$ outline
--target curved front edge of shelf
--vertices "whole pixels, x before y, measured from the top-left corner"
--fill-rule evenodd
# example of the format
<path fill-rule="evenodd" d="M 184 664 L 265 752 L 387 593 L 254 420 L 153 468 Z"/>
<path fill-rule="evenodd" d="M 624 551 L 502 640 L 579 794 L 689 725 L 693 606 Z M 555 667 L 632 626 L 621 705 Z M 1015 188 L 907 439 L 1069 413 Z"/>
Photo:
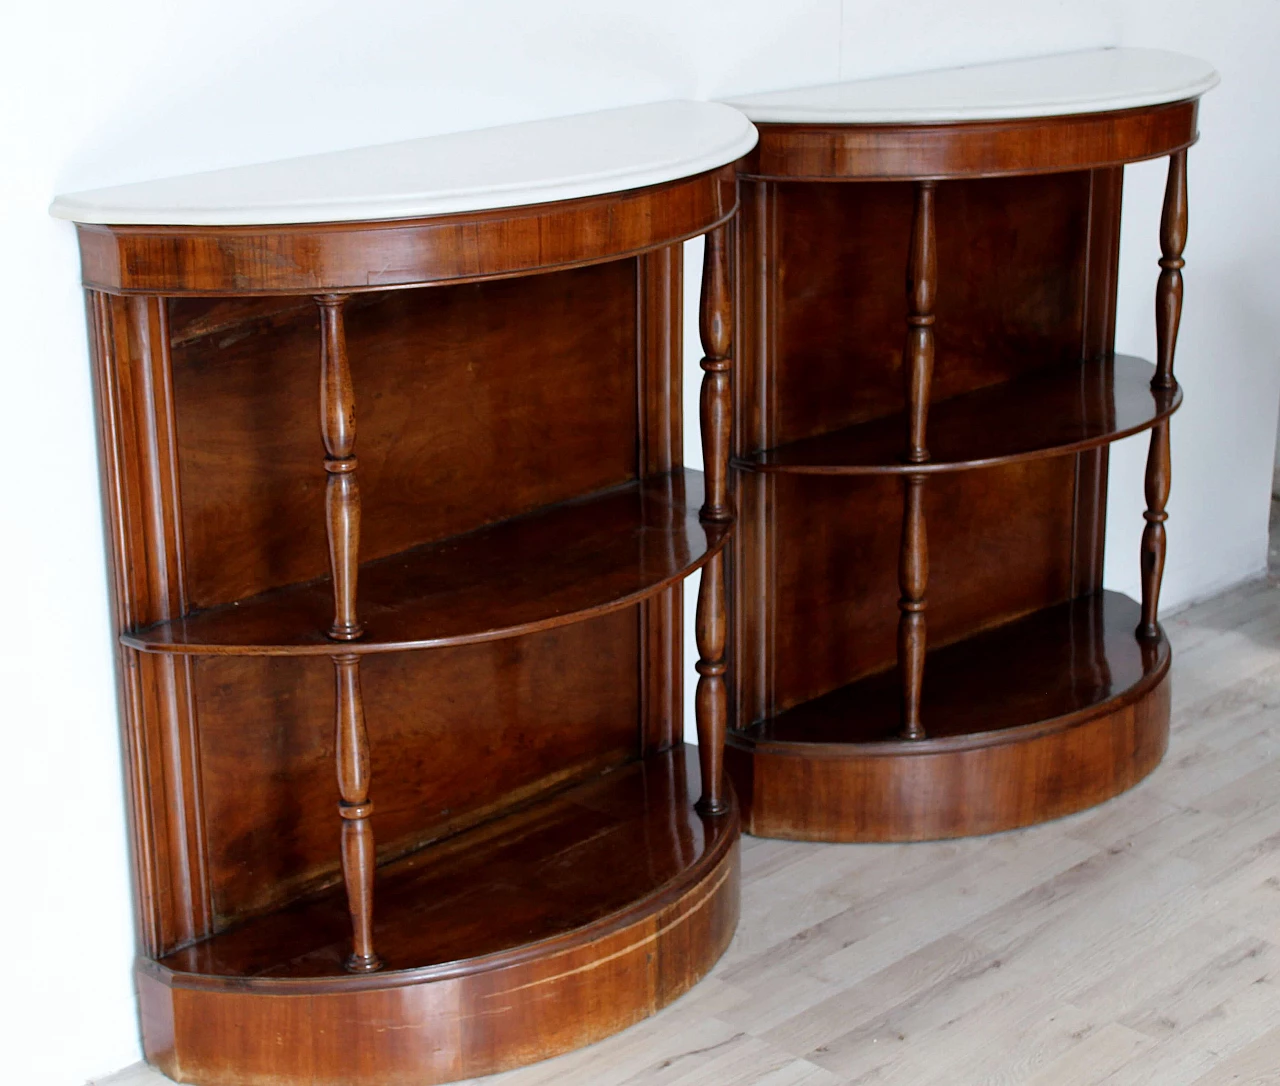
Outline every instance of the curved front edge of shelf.
<path fill-rule="evenodd" d="M 1057 717 L 992 731 L 913 742 L 813 743 L 759 739 L 731 729 L 726 746 L 726 763 L 742 806 L 744 831 L 756 836 L 830 842 L 907 842 L 989 834 L 1044 822 L 1097 805 L 1133 787 L 1157 767 L 1167 748 L 1170 719 L 1170 646 L 1164 636 L 1146 647 L 1151 660 L 1138 682 L 1091 706 Z M 989 696 L 998 701 L 1001 692 L 994 686 Z"/>
<path fill-rule="evenodd" d="M 361 566 L 359 585 L 364 637 L 339 644 L 343 654 L 366 654 L 452 647 L 523 636 L 603 616 L 650 599 L 699 570 L 728 543 L 735 522 L 702 524 L 697 513 L 703 501 L 702 473 L 683 470 L 563 504 Z M 331 656 L 336 644 L 323 634 L 333 600 L 327 579 L 278 589 L 250 599 L 120 635 L 121 644 L 144 652 L 182 655 Z"/>
<path fill-rule="evenodd" d="M 841 430 L 790 443 L 733 461 L 735 469 L 748 472 L 823 475 L 917 475 L 967 471 L 1074 454 L 1113 443 L 1143 432 L 1175 413 L 1184 401 L 1181 385 L 1165 390 L 1150 389 L 1156 367 L 1143 360 L 1118 354 L 1114 359 L 1081 364 L 1079 380 L 1073 376 L 1074 367 L 1059 367 L 931 404 L 929 427 L 930 461 L 909 464 L 901 459 L 906 424 L 901 416 L 884 417 Z"/>
<path fill-rule="evenodd" d="M 625 907 L 551 938 L 475 958 L 369 974 L 284 979 L 188 974 L 145 958 L 136 966 L 146 1059 L 174 1080 L 204 1086 L 233 1082 L 250 1086 L 424 1086 L 508 1070 L 586 1046 L 641 1021 L 680 997 L 708 972 L 729 945 L 739 917 L 739 819 L 736 805 L 728 815 L 704 822 L 706 837 L 701 849 L 687 841 L 683 867 L 673 879 Z M 663 795 L 657 801 L 673 800 L 695 821 L 691 795 Z M 697 782 L 695 754 L 676 751 L 692 782 Z M 430 916 L 429 901 L 415 911 Z"/>

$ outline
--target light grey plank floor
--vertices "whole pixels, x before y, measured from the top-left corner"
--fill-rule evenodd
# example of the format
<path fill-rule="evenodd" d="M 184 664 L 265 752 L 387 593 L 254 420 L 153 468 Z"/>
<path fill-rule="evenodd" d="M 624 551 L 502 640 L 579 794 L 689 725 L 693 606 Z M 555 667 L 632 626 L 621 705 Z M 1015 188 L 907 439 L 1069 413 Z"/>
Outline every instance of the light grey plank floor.
<path fill-rule="evenodd" d="M 1173 736 L 1164 764 L 1140 787 L 1096 809 L 1046 825 L 982 839 L 911 845 L 814 845 L 743 838 L 743 911 L 738 933 L 724 958 L 703 983 L 663 1013 L 600 1044 L 535 1066 L 476 1082 L 491 1086 L 919 1086 L 1238 1086 L 1280 1082 L 1280 588 L 1260 580 L 1234 589 L 1165 621 L 1175 652 Z M 161 1086 L 168 1080 L 139 1064 L 99 1086 Z"/>

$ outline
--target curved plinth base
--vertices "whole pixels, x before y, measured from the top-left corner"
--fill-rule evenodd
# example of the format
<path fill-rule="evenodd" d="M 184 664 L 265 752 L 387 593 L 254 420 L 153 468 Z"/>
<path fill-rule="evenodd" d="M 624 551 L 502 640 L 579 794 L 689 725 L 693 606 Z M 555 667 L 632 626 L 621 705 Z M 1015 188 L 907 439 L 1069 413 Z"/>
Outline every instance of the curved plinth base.
<path fill-rule="evenodd" d="M 691 810 L 698 778 L 693 750 L 676 749 L 619 770 L 505 819 L 425 851 L 379 874 L 377 948 L 394 968 L 415 950 L 431 964 L 357 976 L 332 968 L 331 926 L 317 903 L 255 921 L 158 962 L 141 961 L 137 973 L 147 1059 L 175 1081 L 213 1086 L 424 1086 L 511 1069 L 590 1044 L 641 1020 L 682 995 L 706 973 L 727 947 L 736 925 L 739 899 L 737 808 L 716 819 L 703 819 Z M 619 909 L 616 900 L 638 885 L 648 892 Z M 531 931 L 556 934 L 522 943 L 511 935 Z M 472 958 L 457 954 L 460 943 L 486 950 Z M 592 878 L 572 872 L 586 861 Z M 242 975 L 228 975 L 232 962 L 239 963 Z"/>
<path fill-rule="evenodd" d="M 1143 644 L 1133 636 L 1140 609 L 1129 598 L 1108 591 L 1037 613 L 929 654 L 926 669 L 924 719 L 934 738 L 913 742 L 889 738 L 896 718 L 896 676 L 891 672 L 870 677 L 742 732 L 730 731 L 725 757 L 743 810 L 744 831 L 758 836 L 833 842 L 903 842 L 986 834 L 1042 822 L 1093 806 L 1131 787 L 1157 767 L 1167 747 L 1170 714 L 1169 645 L 1165 638 Z"/>

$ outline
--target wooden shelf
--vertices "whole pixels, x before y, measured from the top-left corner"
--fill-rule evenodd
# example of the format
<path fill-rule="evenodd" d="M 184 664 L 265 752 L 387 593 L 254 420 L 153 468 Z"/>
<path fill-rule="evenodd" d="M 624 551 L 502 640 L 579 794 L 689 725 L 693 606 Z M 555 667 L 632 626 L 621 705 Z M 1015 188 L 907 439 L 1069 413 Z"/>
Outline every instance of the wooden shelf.
<path fill-rule="evenodd" d="M 1052 366 L 1020 378 L 931 404 L 928 417 L 929 462 L 903 463 L 906 428 L 902 414 L 880 417 L 861 424 L 780 446 L 736 462 L 750 471 L 837 475 L 861 475 L 941 473 L 1044 458 L 1095 448 L 1145 430 L 1176 411 L 1182 400 L 1180 388 L 1154 391 L 1150 386 L 1156 367 L 1136 357 L 1119 355 L 1109 360 Z"/>
<path fill-rule="evenodd" d="M 921 711 L 926 739 L 900 739 L 902 684 L 896 668 L 868 676 L 729 735 L 727 755 L 750 830 L 765 836 L 825 841 L 917 841 L 993 833 L 1056 818 L 1099 803 L 1137 784 L 1159 764 L 1168 744 L 1170 646 L 1163 635 L 1144 641 L 1134 635 L 1141 607 L 1117 593 L 1101 592 L 1042 610 L 927 653 Z"/>
<path fill-rule="evenodd" d="M 879 748 L 886 754 L 928 753 L 1001 741 L 1013 730 L 1025 739 L 1031 731 L 1067 727 L 1074 719 L 1113 710 L 1141 696 L 1163 677 L 1170 661 L 1167 641 L 1141 642 L 1134 633 L 1141 614 L 1138 604 L 1122 594 L 1105 591 L 1042 610 L 927 653 L 921 710 L 927 739 L 912 741 L 899 740 L 901 683 L 896 667 L 875 673 L 751 726 L 743 733 L 757 744 L 855 745 L 869 753 Z"/>
<path fill-rule="evenodd" d="M 242 992 L 356 991 L 446 979 L 497 969 L 597 941 L 682 899 L 734 863 L 737 817 L 703 818 L 693 811 L 698 783 L 696 749 L 682 746 L 643 759 L 414 853 L 377 870 L 374 935 L 385 967 L 376 974 L 351 974 L 343 967 L 350 943 L 350 921 L 341 884 L 311 899 L 259 917 L 169 955 L 148 968 L 150 974 L 173 986 L 222 987 Z"/>
<path fill-rule="evenodd" d="M 360 640 L 340 644 L 343 653 L 370 653 L 469 644 L 519 635 L 603 615 L 654 595 L 700 567 L 725 544 L 728 526 L 700 524 L 697 513 L 703 502 L 703 475 L 695 471 L 677 471 L 552 507 L 362 565 L 359 576 L 360 613 L 366 632 Z M 325 636 L 334 603 L 328 578 L 273 590 L 243 601 L 122 635 L 122 643 L 150 653 L 298 656 L 334 654 L 336 643 Z"/>

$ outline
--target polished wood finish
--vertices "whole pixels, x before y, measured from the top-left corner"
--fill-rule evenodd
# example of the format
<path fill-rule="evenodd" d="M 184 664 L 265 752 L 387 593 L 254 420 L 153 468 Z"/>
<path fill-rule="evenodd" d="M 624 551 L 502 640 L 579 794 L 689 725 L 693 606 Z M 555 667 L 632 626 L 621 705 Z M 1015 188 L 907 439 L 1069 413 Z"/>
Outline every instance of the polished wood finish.
<path fill-rule="evenodd" d="M 596 1039 L 636 1021 L 687 990 L 726 947 L 737 918 L 736 810 L 723 774 L 727 665 L 723 550 L 733 533 L 728 477 L 732 280 L 725 221 L 734 213 L 734 174 L 726 170 L 609 197 L 409 222 L 217 229 L 82 227 L 99 407 L 139 914 L 138 970 L 147 1058 L 189 1083 L 424 1083 L 517 1066 Z M 707 286 L 708 432 L 713 496 L 681 462 L 681 241 L 711 230 L 722 254 Z M 707 565 L 698 637 L 708 695 L 699 696 L 706 778 L 682 742 L 682 578 Z"/>
<path fill-rule="evenodd" d="M 707 486 L 706 500 L 702 510 L 703 520 L 726 521 L 732 519 L 727 493 L 731 401 L 730 386 L 732 331 L 732 308 L 729 276 L 728 229 L 721 227 L 707 234 L 701 291 L 699 327 L 704 353 L 701 365 L 704 375 L 700 396 L 700 415 Z"/>
<path fill-rule="evenodd" d="M 934 212 L 934 182 L 924 181 L 916 184 L 907 268 L 907 334 L 903 352 L 903 371 L 907 412 L 907 440 L 904 458 L 909 464 L 918 464 L 931 459 L 925 438 L 935 354 L 934 313 L 937 286 L 937 245 Z"/>
<path fill-rule="evenodd" d="M 320 392 L 321 432 L 326 458 L 325 515 L 335 616 L 327 631 L 328 639 L 345 642 L 359 638 L 364 630 L 357 616 L 357 576 L 361 509 L 355 452 L 355 408 L 343 317 L 346 297 L 327 295 L 317 298 L 320 315 Z M 382 967 L 372 943 L 373 893 L 375 849 L 371 817 L 374 808 L 369 799 L 369 749 L 360 679 L 360 658 L 352 653 L 335 654 L 335 743 L 341 824 L 341 862 L 353 934 L 353 948 L 346 960 L 347 970 L 368 973 Z"/>
<path fill-rule="evenodd" d="M 892 671 L 878 673 L 804 704 L 745 731 L 731 732 L 727 756 L 746 810 L 745 829 L 760 836 L 832 841 L 909 841 L 992 833 L 1053 818 L 1100 802 L 1132 786 L 1158 765 L 1168 743 L 1170 654 L 1167 641 L 1142 642 L 1132 636 L 1138 605 L 1119 594 L 1103 593 L 1074 600 L 930 652 L 924 682 L 924 715 L 931 723 L 927 740 L 898 739 L 897 679 Z"/>
<path fill-rule="evenodd" d="M 78 225 L 84 284 L 104 292 L 176 296 L 349 293 L 446 282 L 458 283 L 572 267 L 635 256 L 698 235 L 731 216 L 736 205 L 733 168 L 727 167 L 663 185 L 574 200 L 412 220 L 235 227 L 116 226 Z"/>
<path fill-rule="evenodd" d="M 1161 268 L 1156 295 L 1157 363 L 1151 387 L 1161 390 L 1178 388 L 1173 372 L 1174 356 L 1183 298 L 1182 255 L 1186 243 L 1188 223 L 1186 157 L 1185 150 L 1171 155 L 1160 226 Z M 1146 520 L 1141 543 L 1141 575 L 1142 613 L 1137 632 L 1141 638 L 1158 637 L 1158 602 L 1166 555 L 1166 508 L 1171 486 L 1171 463 L 1169 425 L 1167 419 L 1156 426 L 1151 437 L 1145 477 Z"/>
<path fill-rule="evenodd" d="M 1048 365 L 1026 375 L 933 404 L 930 415 L 928 463 L 905 464 L 897 454 L 901 446 L 901 418 L 887 416 L 771 448 L 734 462 L 742 470 L 820 475 L 931 475 L 1087 452 L 1159 425 L 1181 406 L 1182 395 L 1179 388 L 1152 389 L 1157 370 L 1152 364 L 1131 356 L 1116 355 L 1073 365 Z"/>
<path fill-rule="evenodd" d="M 332 893 L 294 906 L 153 962 L 140 962 L 138 976 L 149 1057 L 176 1081 L 260 1084 L 295 1081 L 325 1086 L 388 1086 L 441 1082 L 495 1072 L 594 1042 L 641 1019 L 683 995 L 728 947 L 738 916 L 738 816 L 704 820 L 691 809 L 698 768 L 692 752 L 678 747 L 553 797 L 500 822 L 478 828 L 382 870 L 377 932 L 380 945 L 398 947 L 383 973 L 359 977 L 343 970 L 343 905 Z"/>
<path fill-rule="evenodd" d="M 934 312 L 937 283 L 937 247 L 934 211 L 934 181 L 916 183 L 907 268 L 907 334 L 902 356 L 907 420 L 906 450 L 902 458 L 911 466 L 929 461 L 926 430 L 935 353 Z M 923 501 L 924 475 L 914 474 L 904 477 L 901 546 L 898 567 L 901 596 L 899 600 L 898 661 L 902 691 L 902 735 L 908 739 L 924 738 L 924 730 L 919 713 L 927 639 L 928 537 Z"/>
<path fill-rule="evenodd" d="M 723 758 L 728 712 L 726 673 L 726 647 L 727 625 L 723 558 L 718 553 L 703 570 L 699 591 L 696 615 L 696 634 L 699 657 L 696 667 L 699 677 L 695 698 L 696 722 L 702 771 L 703 791 L 699 801 L 699 811 L 716 817 L 729 811 L 728 791 L 723 769 Z"/>
<path fill-rule="evenodd" d="M 700 513 L 702 521 L 713 525 L 731 521 L 733 513 L 729 504 L 728 485 L 731 421 L 732 295 L 729 271 L 729 236 L 727 227 L 720 227 L 707 235 L 701 289 L 699 330 L 704 352 L 700 412 L 705 467 L 707 479 L 706 498 Z M 698 810 L 709 816 L 724 816 L 730 809 L 723 767 L 723 755 L 728 715 L 726 672 L 727 610 L 724 562 L 718 551 L 704 568 L 700 580 L 695 629 L 699 657 L 696 667 L 699 677 L 695 698 L 696 717 L 703 786 Z"/>
<path fill-rule="evenodd" d="M 370 972 L 381 968 L 381 961 L 374 950 L 372 937 L 375 848 L 371 818 L 374 806 L 369 799 L 370 777 L 370 757 L 360 680 L 360 657 L 349 654 L 334 656 L 336 687 L 336 712 L 335 741 L 341 824 L 341 863 L 352 930 L 352 951 L 345 959 L 345 967 L 352 972 Z"/>
<path fill-rule="evenodd" d="M 699 521 L 704 489 L 701 472 L 682 469 L 613 488 L 365 564 L 361 573 L 364 634 L 343 648 L 354 655 L 470 644 L 545 630 L 609 613 L 655 596 L 702 566 L 723 545 L 729 534 L 724 525 Z M 324 581 L 311 581 L 274 590 L 123 635 L 123 643 L 144 651 L 191 654 L 300 656 L 332 654 L 333 646 L 321 626 L 332 595 Z"/>
<path fill-rule="evenodd" d="M 356 473 L 358 465 L 354 452 L 355 432 L 355 407 L 343 318 L 344 297 L 328 295 L 317 299 L 320 309 L 320 400 L 322 421 L 321 430 L 326 456 L 324 467 L 327 474 L 325 497 L 326 530 L 334 601 L 334 618 L 328 629 L 328 636 L 333 640 L 350 641 L 360 637 L 364 630 L 357 616 L 357 572 L 359 548 L 361 505 Z"/>
<path fill-rule="evenodd" d="M 921 698 L 927 642 L 926 591 L 928 580 L 928 541 L 923 499 L 925 480 L 923 475 L 909 475 L 903 481 L 904 499 L 898 577 L 901 596 L 897 604 L 901 613 L 898 626 L 898 666 L 901 688 L 901 728 L 905 739 L 923 739 L 925 734 L 921 718 Z"/>
<path fill-rule="evenodd" d="M 1175 615 L 1163 623 L 1177 661 L 1170 747 L 1162 764 L 1145 784 L 1095 809 L 991 839 L 840 848 L 746 837 L 742 840 L 743 914 L 740 933 L 703 985 L 653 1018 L 587 1049 L 504 1075 L 501 1086 L 651 1086 L 655 1077 L 672 1076 L 683 1086 L 740 1086 L 762 1075 L 769 1086 L 829 1086 L 860 1081 L 928 1086 L 1119 1081 L 1206 1086 L 1266 1082 L 1280 1064 L 1280 1033 L 1270 979 L 1280 963 L 1275 924 L 1276 829 L 1280 827 L 1280 756 L 1274 708 L 1280 698 L 1280 585 L 1258 577 Z M 169 1086 L 158 1072 L 136 1065 L 101 1086 Z"/>
<path fill-rule="evenodd" d="M 1169 388 L 1176 384 L 1173 374 L 1173 363 L 1183 298 L 1182 254 L 1187 240 L 1188 215 L 1186 151 L 1182 149 L 1170 156 L 1160 227 L 1161 268 L 1156 298 L 1157 372 L 1152 387 Z"/>
<path fill-rule="evenodd" d="M 762 180 L 907 180 L 1011 176 L 1097 169 L 1171 154 L 1196 142 L 1198 101 L 1183 102 L 1111 112 L 1028 119 L 932 124 L 820 125 L 760 124 L 760 143 L 744 160 L 743 175 Z"/>
<path fill-rule="evenodd" d="M 1168 421 L 1181 402 L 1162 337 L 1156 364 L 1113 354 L 1123 163 L 1172 155 L 1162 246 L 1158 323 L 1169 328 L 1185 226 L 1185 150 L 1197 137 L 1195 100 L 1111 113 L 1021 120 L 909 125 L 764 124 L 759 145 L 742 163 L 739 263 L 740 376 L 735 386 L 735 492 L 743 520 L 731 553 L 733 681 L 727 762 L 751 833 L 824 840 L 908 840 L 990 832 L 1078 810 L 1131 785 L 1158 762 L 1167 729 L 1167 653 L 1154 620 L 1157 589 L 1145 590 L 1123 652 L 1147 653 L 1149 665 L 1119 706 L 1089 679 L 1095 664 L 1067 632 L 1035 634 L 1080 622 L 1084 601 L 1101 600 L 1108 445 L 1124 436 L 1152 429 L 1144 580 L 1158 585 L 1167 479 Z M 1076 691 L 1094 691 L 1071 709 L 1036 704 L 1018 693 L 1023 674 Z M 822 717 L 834 738 L 778 740 L 775 729 Z M 977 714 L 993 738 L 956 747 L 955 729 Z M 947 661 L 965 660 L 972 682 L 947 679 Z"/>

